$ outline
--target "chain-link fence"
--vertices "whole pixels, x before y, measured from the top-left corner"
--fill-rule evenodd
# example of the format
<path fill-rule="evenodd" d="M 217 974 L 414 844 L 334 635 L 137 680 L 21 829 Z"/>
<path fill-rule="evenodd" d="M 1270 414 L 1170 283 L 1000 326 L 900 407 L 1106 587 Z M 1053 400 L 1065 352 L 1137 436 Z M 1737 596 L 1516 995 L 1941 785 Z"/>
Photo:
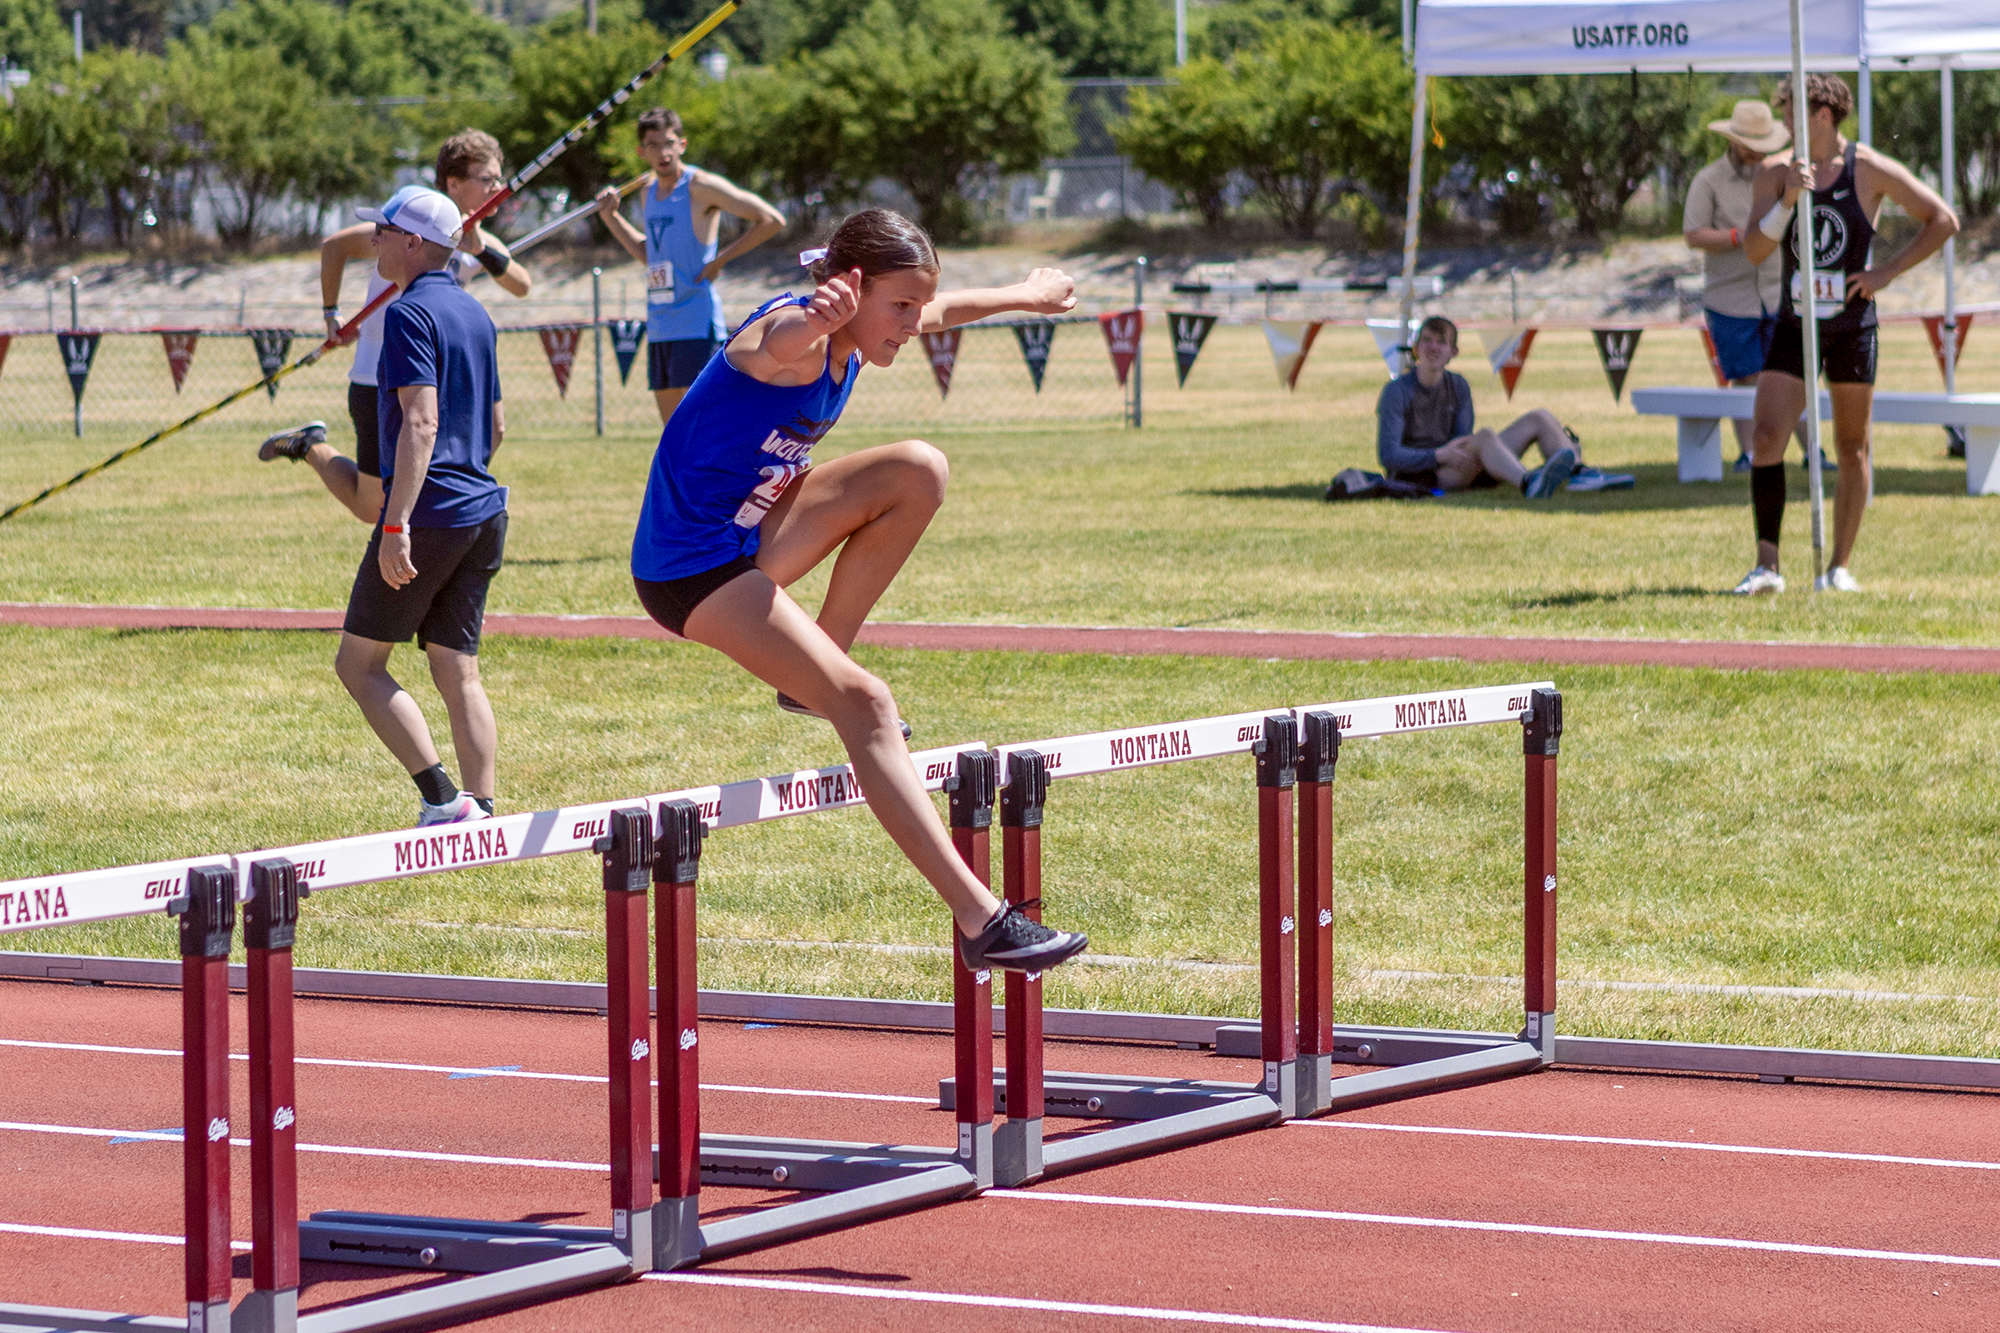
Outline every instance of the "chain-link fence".
<path fill-rule="evenodd" d="M 0 439 L 77 434 L 113 447 L 143 438 L 262 377 L 260 353 L 294 359 L 324 335 L 314 330 L 15 332 L 0 353 Z M 1071 317 L 1058 321 L 968 326 L 949 348 L 912 340 L 889 369 L 865 367 L 843 420 L 862 427 L 936 429 L 1120 420 L 1125 410 L 1123 392 L 1095 318 Z M 600 365 L 606 433 L 656 434 L 660 422 L 647 382 L 644 341 L 632 349 L 628 375 L 621 375 L 615 327 L 596 330 L 588 322 L 502 329 L 497 343 L 509 433 L 592 433 L 597 427 Z M 189 434 L 256 436 L 318 417 L 335 427 L 336 440 L 346 436 L 348 348 L 305 368 L 191 429 Z M 79 397 L 72 384 L 86 345 L 90 351 Z M 169 349 L 186 357 L 178 390 Z M 1039 384 L 1028 357 L 1032 351 L 1041 362 Z"/>

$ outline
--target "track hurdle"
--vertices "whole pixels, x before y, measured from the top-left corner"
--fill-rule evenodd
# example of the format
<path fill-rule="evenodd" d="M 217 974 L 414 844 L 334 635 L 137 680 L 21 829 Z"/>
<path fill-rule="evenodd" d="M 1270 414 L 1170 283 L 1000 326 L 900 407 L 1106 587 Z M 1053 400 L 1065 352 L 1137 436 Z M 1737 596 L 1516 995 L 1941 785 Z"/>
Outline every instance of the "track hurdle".
<path fill-rule="evenodd" d="M 0 888 L 0 933 L 162 912 L 178 917 L 182 1027 L 184 1262 L 188 1333 L 231 1333 L 231 1229 L 228 962 L 237 916 L 237 879 L 230 857 L 202 857 L 11 882 Z M 142 1326 L 159 1323 L 143 1316 L 0 1303 L 0 1326 L 37 1328 Z"/>
<path fill-rule="evenodd" d="M 1545 682 L 1339 703 L 1266 714 L 1243 714 L 1000 747 L 1006 775 L 1002 799 L 1005 896 L 1020 906 L 1037 908 L 1042 894 L 1040 836 L 1049 781 L 1243 753 L 1254 755 L 1258 802 L 1258 891 L 1260 1014 L 1255 1036 L 1264 1071 L 1258 1084 L 1044 1071 L 1041 1049 L 1040 985 L 1036 977 L 1007 977 L 1007 1064 L 992 1092 L 1009 1118 L 1000 1131 L 997 1183 L 1011 1185 L 1276 1122 L 1428 1093 L 1539 1069 L 1553 1060 L 1554 970 L 1555 743 L 1560 733 L 1560 696 Z M 1331 958 L 1332 785 L 1342 740 L 1517 720 L 1523 723 L 1528 759 L 1525 927 L 1529 965 L 1527 1024 L 1521 1039 L 1334 1081 Z M 1130 1122 L 1044 1144 L 1046 1115 Z M 962 1078 L 940 1082 L 941 1105 L 956 1107 L 969 1083 Z M 1297 817 L 1298 787 L 1303 787 L 1304 818 Z"/>

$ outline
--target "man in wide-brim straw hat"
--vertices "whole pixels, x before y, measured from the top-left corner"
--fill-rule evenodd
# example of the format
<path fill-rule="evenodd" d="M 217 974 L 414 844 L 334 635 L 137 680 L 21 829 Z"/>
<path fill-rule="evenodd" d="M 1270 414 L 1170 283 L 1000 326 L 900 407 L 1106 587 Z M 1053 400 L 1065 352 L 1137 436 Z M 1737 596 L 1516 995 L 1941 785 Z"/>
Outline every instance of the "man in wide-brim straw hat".
<path fill-rule="evenodd" d="M 1707 128 L 1727 139 L 1727 152 L 1698 172 L 1689 189 L 1684 212 L 1684 239 L 1691 248 L 1704 252 L 1703 315 L 1723 374 L 1733 386 L 1755 386 L 1773 337 L 1779 300 L 1780 260 L 1775 254 L 1753 266 L 1743 252 L 1756 171 L 1765 158 L 1789 145 L 1791 135 L 1764 101 L 1738 100 L 1729 119 L 1710 122 Z M 1747 419 L 1732 422 L 1739 447 L 1738 472 L 1750 467 L 1750 426 Z"/>

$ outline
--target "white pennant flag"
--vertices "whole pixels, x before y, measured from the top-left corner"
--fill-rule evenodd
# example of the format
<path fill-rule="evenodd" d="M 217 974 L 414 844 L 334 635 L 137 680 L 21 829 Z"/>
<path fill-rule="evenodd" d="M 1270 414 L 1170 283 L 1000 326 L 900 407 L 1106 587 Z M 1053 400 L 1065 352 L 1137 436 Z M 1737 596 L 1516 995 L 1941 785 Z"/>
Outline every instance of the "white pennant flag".
<path fill-rule="evenodd" d="M 1409 336 L 1405 335 L 1406 326 L 1399 320 L 1370 319 L 1365 322 L 1392 378 L 1404 373 L 1401 348 L 1414 345 L 1414 321 L 1407 327 L 1410 331 Z"/>
<path fill-rule="evenodd" d="M 1262 326 L 1273 356 L 1279 382 L 1289 389 L 1294 389 L 1305 360 L 1322 325 L 1321 321 L 1267 321 Z"/>

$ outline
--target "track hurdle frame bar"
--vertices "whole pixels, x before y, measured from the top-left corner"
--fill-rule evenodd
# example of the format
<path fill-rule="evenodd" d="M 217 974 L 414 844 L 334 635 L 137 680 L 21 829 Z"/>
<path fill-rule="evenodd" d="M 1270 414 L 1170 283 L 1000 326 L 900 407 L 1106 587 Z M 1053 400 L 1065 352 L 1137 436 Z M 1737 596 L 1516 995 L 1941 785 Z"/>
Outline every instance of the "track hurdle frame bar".
<path fill-rule="evenodd" d="M 1043 1071 L 1039 984 L 1009 985 L 1008 1064 L 998 1079 L 998 1096 L 1010 1119 L 1001 1129 L 1000 1184 L 1012 1185 L 1268 1123 L 1394 1100 L 1538 1070 L 1553 1061 L 1555 990 L 1555 752 L 1561 729 L 1560 695 L 1540 683 L 1333 704 L 1263 715 L 1248 714 L 1002 747 L 1010 787 L 1002 790 L 1006 888 L 1009 901 L 1040 904 L 1040 833 L 1048 773 L 1066 777 L 1249 751 L 1254 756 L 1258 797 L 1259 1023 L 1236 1031 L 1253 1038 L 1264 1068 L 1258 1085 Z M 1331 959 L 1332 785 L 1343 735 L 1372 736 L 1520 719 L 1527 759 L 1524 925 L 1527 966 L 1526 1026 L 1521 1037 L 1334 1081 Z M 1046 1114 L 1138 1121 L 1045 1145 L 1042 1120 Z M 940 1084 L 941 1104 L 955 1106 L 965 1082 Z"/>
<path fill-rule="evenodd" d="M 0 1326 L 123 1328 L 127 1327 L 184 1328 L 189 1333 L 232 1333 L 232 1229 L 229 1052 L 229 956 L 236 926 L 238 892 L 236 871 L 226 858 L 196 858 L 37 879 L 8 885 L 26 904 L 34 926 L 162 910 L 177 918 L 182 1030 L 182 1154 L 186 1321 L 98 1311 L 0 1303 Z"/>

